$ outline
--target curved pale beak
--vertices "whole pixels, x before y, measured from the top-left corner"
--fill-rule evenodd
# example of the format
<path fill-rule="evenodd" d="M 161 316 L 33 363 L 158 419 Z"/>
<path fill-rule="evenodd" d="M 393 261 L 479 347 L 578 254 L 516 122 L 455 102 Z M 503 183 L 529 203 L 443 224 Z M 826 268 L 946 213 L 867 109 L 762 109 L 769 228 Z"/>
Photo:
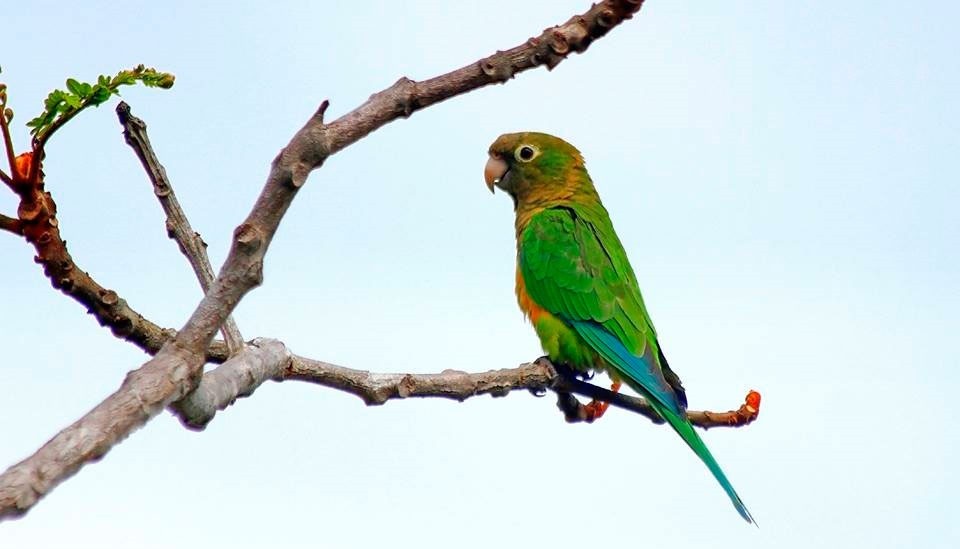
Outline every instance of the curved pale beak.
<path fill-rule="evenodd" d="M 484 171 L 484 177 L 488 188 L 493 194 L 495 185 L 499 185 L 502 179 L 509 169 L 508 165 L 499 155 L 491 154 L 486 164 Z"/>

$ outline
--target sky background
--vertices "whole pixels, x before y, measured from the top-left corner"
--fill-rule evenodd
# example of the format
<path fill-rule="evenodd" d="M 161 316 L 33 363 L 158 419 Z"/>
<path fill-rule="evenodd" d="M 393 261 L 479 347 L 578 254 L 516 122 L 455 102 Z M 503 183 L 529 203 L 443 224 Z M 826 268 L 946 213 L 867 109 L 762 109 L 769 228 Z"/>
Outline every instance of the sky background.
<path fill-rule="evenodd" d="M 203 433 L 188 432 L 167 412 L 55 490 L 23 519 L 0 524 L 1 548 L 324 547 L 778 547 L 957 547 L 960 543 L 960 441 L 950 402 L 960 385 L 958 357 L 960 63 L 955 2 L 649 2 L 637 17 L 550 72 L 540 69 L 435 106 L 388 126 L 333 157 L 311 177 L 286 216 L 267 256 L 264 285 L 241 302 L 235 316 L 245 337 L 277 336 L 296 353 L 360 369 L 425 372 L 512 367 L 540 356 L 538 341 L 514 303 L 513 215 L 508 198 L 488 194 L 481 175 L 488 145 L 504 131 L 537 130 L 560 135 L 580 148 L 637 273 L 665 352 L 687 388 L 692 409 L 735 409 L 750 388 L 764 394 L 760 420 L 745 429 L 711 429 L 705 439 L 761 526 L 744 525 L 708 472 L 674 433 L 617 409 L 593 425 L 566 425 L 550 396 L 479 397 L 464 402 L 399 400 L 371 409 L 352 396 L 300 383 L 270 383 L 218 416 Z M 134 113 L 143 118 L 185 210 L 218 264 L 264 181 L 271 160 L 325 97 L 338 117 L 404 75 L 419 81 L 517 44 L 589 7 L 583 0 L 452 2 L 119 2 L 65 3 L 36 0 L 3 6 L 2 79 L 8 85 L 19 150 L 29 144 L 24 122 L 36 115 L 46 94 L 70 76 L 85 80 L 143 63 L 177 74 L 173 90 L 124 89 Z M 79 116 L 53 139 L 45 166 L 48 187 L 59 205 L 60 227 L 77 264 L 157 324 L 180 328 L 201 296 L 192 272 L 163 230 L 163 215 L 112 111 L 116 102 Z M 76 303 L 51 289 L 25 242 L 3 232 L 0 248 L 0 467 L 17 463 L 108 395 L 148 357 L 131 345 L 115 339 Z M 15 214 L 16 202 L 0 192 L 0 213 Z"/>

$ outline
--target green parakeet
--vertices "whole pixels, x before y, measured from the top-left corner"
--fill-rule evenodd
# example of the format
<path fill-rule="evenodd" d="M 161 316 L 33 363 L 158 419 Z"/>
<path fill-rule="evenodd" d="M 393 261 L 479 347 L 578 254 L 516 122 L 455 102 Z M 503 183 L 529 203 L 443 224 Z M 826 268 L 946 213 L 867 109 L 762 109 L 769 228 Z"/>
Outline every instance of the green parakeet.
<path fill-rule="evenodd" d="M 490 147 L 484 176 L 491 191 L 498 187 L 510 195 L 515 205 L 517 250 L 516 291 L 519 305 L 533 326 L 550 361 L 584 372 L 604 370 L 616 381 L 622 381 L 641 394 L 707 466 L 744 519 L 753 524 L 753 517 L 686 416 L 686 395 L 678 377 L 670 369 L 658 343 L 657 334 L 646 309 L 633 270 L 577 149 L 559 138 L 541 133 L 526 132 L 501 135 Z"/>

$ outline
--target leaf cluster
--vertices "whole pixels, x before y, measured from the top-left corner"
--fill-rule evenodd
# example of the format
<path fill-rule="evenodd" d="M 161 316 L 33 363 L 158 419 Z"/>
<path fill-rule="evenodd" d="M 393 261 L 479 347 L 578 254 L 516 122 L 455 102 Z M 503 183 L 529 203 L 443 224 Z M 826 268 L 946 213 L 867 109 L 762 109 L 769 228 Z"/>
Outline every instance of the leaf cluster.
<path fill-rule="evenodd" d="M 46 136 L 85 108 L 92 106 L 99 106 L 115 95 L 119 95 L 119 87 L 127 85 L 134 85 L 139 82 L 148 87 L 169 88 L 173 86 L 175 77 L 171 73 L 160 72 L 153 68 L 148 68 L 141 64 L 130 70 L 122 70 L 114 76 L 100 75 L 95 83 L 82 82 L 72 78 L 66 80 L 66 90 L 58 89 L 52 91 L 44 101 L 44 111 L 38 116 L 26 123 L 35 138 L 42 141 Z"/>

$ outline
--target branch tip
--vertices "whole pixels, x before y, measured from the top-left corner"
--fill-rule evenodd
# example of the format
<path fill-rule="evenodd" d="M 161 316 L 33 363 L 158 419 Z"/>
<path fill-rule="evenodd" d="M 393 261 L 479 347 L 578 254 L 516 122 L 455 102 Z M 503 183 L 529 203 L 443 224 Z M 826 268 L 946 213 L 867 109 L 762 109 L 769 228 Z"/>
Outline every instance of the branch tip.
<path fill-rule="evenodd" d="M 129 105 L 124 101 L 120 101 L 116 107 L 115 110 L 119 118 L 121 123 L 124 124 L 130 115 L 131 110 Z"/>
<path fill-rule="evenodd" d="M 323 124 L 324 120 L 325 113 L 331 103 L 328 99 L 324 99 L 321 103 L 316 111 L 314 115 L 314 119 L 321 124 Z"/>
<path fill-rule="evenodd" d="M 206 293 L 215 278 L 207 252 L 205 243 L 199 233 L 193 230 L 174 192 L 165 170 L 152 147 L 145 122 L 132 114 L 130 107 L 126 102 L 121 101 L 116 110 L 120 122 L 123 128 L 124 139 L 138 157 L 152 185 L 154 193 L 166 215 L 164 227 L 168 236 L 176 242 L 182 254 L 186 257 L 198 280 L 201 288 Z M 228 317 L 221 328 L 230 355 L 235 355 L 243 349 L 244 344 L 243 339 L 232 317 Z"/>

